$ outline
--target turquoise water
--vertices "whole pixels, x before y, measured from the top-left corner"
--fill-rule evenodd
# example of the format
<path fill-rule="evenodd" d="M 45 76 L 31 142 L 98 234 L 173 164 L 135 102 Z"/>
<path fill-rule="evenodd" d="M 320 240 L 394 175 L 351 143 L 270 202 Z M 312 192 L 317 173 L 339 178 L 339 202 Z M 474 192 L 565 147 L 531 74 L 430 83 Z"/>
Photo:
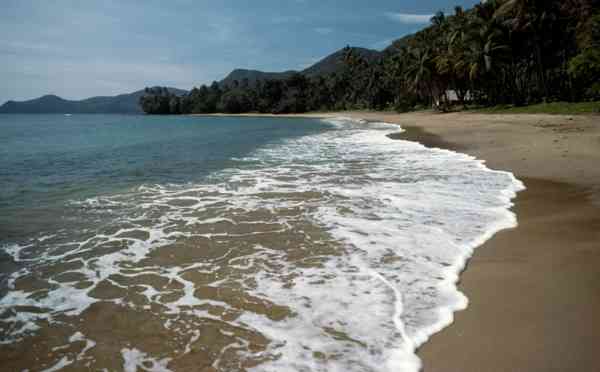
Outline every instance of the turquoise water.
<path fill-rule="evenodd" d="M 257 147 L 295 137 L 326 130 L 327 126 L 316 120 L 294 119 L 292 125 L 279 119 L 133 116 L 129 115 L 0 115 L 0 243 L 24 239 L 37 232 L 60 228 L 61 218 L 69 209 L 65 202 L 119 192 L 145 184 L 180 184 L 199 181 L 212 172 L 238 165 L 235 159 L 243 157 Z"/>

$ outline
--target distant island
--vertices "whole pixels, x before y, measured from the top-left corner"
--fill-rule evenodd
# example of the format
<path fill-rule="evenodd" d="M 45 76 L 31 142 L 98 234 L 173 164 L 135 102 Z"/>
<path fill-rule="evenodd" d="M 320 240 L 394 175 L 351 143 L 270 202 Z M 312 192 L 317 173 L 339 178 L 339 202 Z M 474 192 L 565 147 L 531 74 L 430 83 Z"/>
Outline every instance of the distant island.
<path fill-rule="evenodd" d="M 163 88 L 148 88 L 140 101 L 143 110 L 149 114 L 184 114 L 257 112 L 279 114 L 311 111 L 365 109 L 375 110 L 392 109 L 401 112 L 430 107 L 445 111 L 469 105 L 480 107 L 517 107 L 550 102 L 579 102 L 600 100 L 600 10 L 595 0 L 557 1 L 541 1 L 489 0 L 466 10 L 457 6 L 451 16 L 439 11 L 431 20 L 431 24 L 415 34 L 398 39 L 382 52 L 359 48 L 346 47 L 302 71 L 289 71 L 278 73 L 249 70 L 235 70 L 222 81 L 192 89 L 187 95 L 178 96 Z M 590 106 L 597 109 L 597 102 Z"/>
<path fill-rule="evenodd" d="M 131 114 L 137 114 L 144 113 L 139 103 L 141 97 L 145 94 L 145 90 L 140 90 L 132 93 L 113 96 L 101 96 L 80 100 L 67 100 L 55 95 L 47 95 L 34 99 L 20 102 L 14 101 L 9 101 L 0 106 L 0 113 L 27 113 L 32 114 L 55 113 L 63 114 L 72 113 L 82 114 L 83 113 L 108 113 Z M 175 88 L 166 88 L 169 93 L 177 96 L 181 96 L 188 93 L 187 91 Z"/>

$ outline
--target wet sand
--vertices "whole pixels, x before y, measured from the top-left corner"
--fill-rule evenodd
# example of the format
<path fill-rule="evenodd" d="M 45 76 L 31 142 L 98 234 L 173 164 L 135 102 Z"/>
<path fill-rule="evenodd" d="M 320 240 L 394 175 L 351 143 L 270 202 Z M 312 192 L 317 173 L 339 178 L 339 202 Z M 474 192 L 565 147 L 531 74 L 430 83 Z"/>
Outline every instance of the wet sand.
<path fill-rule="evenodd" d="M 514 208 L 520 224 L 517 228 L 501 232 L 478 249 L 461 278 L 460 289 L 468 296 L 470 303 L 466 310 L 455 314 L 455 323 L 432 337 L 419 351 L 426 372 L 565 371 L 594 371 L 600 366 L 600 355 L 596 352 L 600 346 L 600 219 L 600 115 L 577 116 L 524 114 L 518 115 L 461 113 L 442 114 L 430 113 L 342 112 L 301 115 L 312 117 L 349 116 L 354 118 L 398 123 L 407 131 L 396 137 L 420 142 L 428 146 L 450 149 L 470 154 L 486 161 L 490 168 L 511 171 L 526 184 L 527 190 L 518 195 Z"/>
<path fill-rule="evenodd" d="M 466 310 L 455 314 L 455 323 L 431 339 L 419 352 L 427 371 L 593 371 L 599 366 L 597 350 L 600 343 L 600 211 L 590 204 L 585 189 L 560 183 L 530 179 L 523 179 L 528 189 L 519 195 L 514 209 L 520 219 L 517 229 L 501 232 L 478 249 L 462 276 L 461 290 L 469 296 L 470 304 Z"/>
<path fill-rule="evenodd" d="M 518 195 L 514 210 L 518 217 L 519 227 L 501 232 L 477 250 L 461 278 L 460 288 L 469 297 L 470 303 L 466 310 L 455 314 L 455 323 L 434 336 L 419 351 L 426 372 L 509 371 L 593 371 L 600 365 L 600 357 L 597 352 L 600 342 L 600 215 L 598 203 L 600 180 L 600 116 L 432 114 L 381 115 L 377 113 L 351 113 L 356 117 L 400 123 L 408 130 L 400 137 L 421 142 L 429 146 L 453 149 L 485 159 L 491 168 L 510 170 L 525 183 L 528 189 Z"/>

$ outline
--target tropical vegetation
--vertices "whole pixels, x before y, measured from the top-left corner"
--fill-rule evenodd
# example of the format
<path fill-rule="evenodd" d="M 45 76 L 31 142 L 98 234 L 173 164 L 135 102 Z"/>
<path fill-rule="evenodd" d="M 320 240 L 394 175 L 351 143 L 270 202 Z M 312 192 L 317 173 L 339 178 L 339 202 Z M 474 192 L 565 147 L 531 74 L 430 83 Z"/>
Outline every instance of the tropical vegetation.
<path fill-rule="evenodd" d="M 153 114 L 175 114 L 227 112 L 293 113 L 318 110 L 379 109 L 411 110 L 417 107 L 434 107 L 446 111 L 451 105 L 504 106 L 517 107 L 541 103 L 596 101 L 600 99 L 600 0 L 488 0 L 467 11 L 458 6 L 450 16 L 438 11 L 429 26 L 413 35 L 397 40 L 381 54 L 381 58 L 367 59 L 347 47 L 342 67 L 331 73 L 318 75 L 294 74 L 283 79 L 271 79 L 251 82 L 246 79 L 226 84 L 203 85 L 180 97 L 163 88 L 148 89 L 140 101 L 145 112 Z"/>

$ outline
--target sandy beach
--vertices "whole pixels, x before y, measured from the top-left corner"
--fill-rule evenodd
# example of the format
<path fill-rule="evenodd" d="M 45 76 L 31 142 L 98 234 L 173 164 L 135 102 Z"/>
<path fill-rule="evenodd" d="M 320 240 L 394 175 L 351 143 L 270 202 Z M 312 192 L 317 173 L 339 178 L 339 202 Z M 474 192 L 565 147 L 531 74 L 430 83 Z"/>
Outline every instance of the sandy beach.
<path fill-rule="evenodd" d="M 499 233 L 477 250 L 461 278 L 460 289 L 468 296 L 470 303 L 466 310 L 455 314 L 455 323 L 434 336 L 419 351 L 426 372 L 549 371 L 593 371 L 600 365 L 597 349 L 600 342 L 600 198 L 600 116 L 514 115 L 464 113 L 439 114 L 435 113 L 415 113 L 401 114 L 374 112 L 343 112 L 335 113 L 301 115 L 311 117 L 342 116 L 401 124 L 406 131 L 397 138 L 418 141 L 428 146 L 450 149 L 470 154 L 486 161 L 487 165 L 494 169 L 511 171 L 526 184 L 527 190 L 519 194 L 513 210 L 517 214 L 519 227 Z"/>
<path fill-rule="evenodd" d="M 600 116 L 490 115 L 471 113 L 435 113 L 338 112 L 287 116 L 304 117 L 348 117 L 401 124 L 405 131 L 388 126 L 364 132 L 362 124 L 338 120 L 339 128 L 324 129 L 317 120 L 244 120 L 233 118 L 207 118 L 171 117 L 167 134 L 161 117 L 87 116 L 76 122 L 55 114 L 55 128 L 67 127 L 76 144 L 91 125 L 105 129 L 97 144 L 108 161 L 97 163 L 107 176 L 90 178 L 104 187 L 119 179 L 111 190 L 92 188 L 88 199 L 65 199 L 58 209 L 29 209 L 42 218 L 29 245 L 8 245 L 6 261 L 14 265 L 9 290 L 2 296 L 0 334 L 11 341 L 0 345 L 1 371 L 109 370 L 240 371 L 256 366 L 256 370 L 416 371 L 420 365 L 410 346 L 405 355 L 389 341 L 405 341 L 424 325 L 442 317 L 447 327 L 416 350 L 425 372 L 566 371 L 597 371 L 600 330 Z M 472 253 L 459 248 L 459 242 L 479 236 L 489 221 L 507 221 L 499 226 L 513 226 L 508 200 L 497 196 L 520 187 L 509 174 L 487 171 L 463 154 L 427 150 L 399 139 L 473 155 L 493 169 L 511 171 L 528 187 L 513 200 L 519 226 L 499 232 L 477 249 L 460 278 L 459 288 L 471 302 L 465 310 L 454 313 L 454 323 L 443 309 L 464 307 L 463 297 L 435 289 L 455 279 L 465 257 L 452 266 L 457 253 Z M 89 159 L 86 147 L 60 163 L 59 173 L 76 175 L 71 184 L 89 179 L 78 168 Z M 142 174 L 162 175 L 155 185 L 135 184 L 123 191 L 121 182 Z M 166 184 L 206 168 L 216 170 L 185 185 Z M 122 159 L 138 158 L 147 168 L 135 162 L 115 174 L 109 170 Z M 112 139 L 121 136 L 134 144 L 115 152 Z M 46 152 L 40 152 L 40 166 L 22 171 L 46 173 Z M 403 328 L 392 319 L 398 313 L 397 293 L 402 296 Z M 139 126 L 146 128 L 144 147 L 137 143 Z M 438 295 L 447 293 L 451 301 L 436 302 Z M 247 144 L 257 146 L 246 162 Z M 51 192 L 64 193 L 63 182 Z M 407 364 L 383 364 L 394 359 Z M 73 219 L 54 218 L 69 213 Z M 47 228 L 50 219 L 58 225 Z"/>
<path fill-rule="evenodd" d="M 491 168 L 511 171 L 527 185 L 527 190 L 519 194 L 514 210 L 518 217 L 519 227 L 501 232 L 477 250 L 461 278 L 461 290 L 470 298 L 468 309 L 455 314 L 454 324 L 432 338 L 419 352 L 427 372 L 510 371 L 591 371 L 599 367 L 597 348 L 600 342 L 600 211 L 598 206 L 600 175 L 600 116 L 440 114 L 405 114 L 349 113 L 354 117 L 398 123 L 408 130 L 400 138 L 419 141 L 429 146 L 454 149 L 484 159 Z"/>

